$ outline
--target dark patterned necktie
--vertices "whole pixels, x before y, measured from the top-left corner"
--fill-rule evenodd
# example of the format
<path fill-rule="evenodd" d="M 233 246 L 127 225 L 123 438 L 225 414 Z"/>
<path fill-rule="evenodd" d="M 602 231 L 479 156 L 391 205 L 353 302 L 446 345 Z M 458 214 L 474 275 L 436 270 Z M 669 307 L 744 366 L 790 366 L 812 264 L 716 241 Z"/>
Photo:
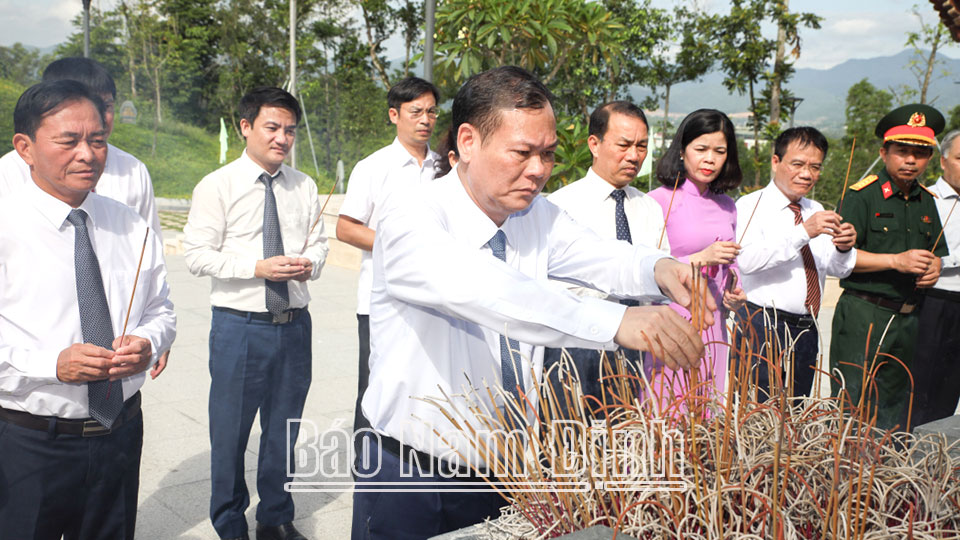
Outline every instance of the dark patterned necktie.
<path fill-rule="evenodd" d="M 67 219 L 75 228 L 75 271 L 78 303 L 83 341 L 113 351 L 114 334 L 98 260 L 91 244 L 85 219 L 87 214 L 82 210 L 76 209 L 70 211 Z M 118 384 L 111 392 L 109 380 L 99 380 L 87 382 L 90 416 L 107 428 L 111 428 L 123 407 L 122 385 Z"/>
<path fill-rule="evenodd" d="M 621 189 L 616 189 L 610 195 L 616 202 L 615 214 L 616 234 L 618 239 L 632 244 L 632 237 L 625 212 L 624 201 L 627 194 Z"/>
<path fill-rule="evenodd" d="M 800 251 L 806 276 L 806 282 L 807 292 L 805 300 L 805 305 L 809 310 L 813 317 L 817 317 L 820 309 L 821 297 L 819 278 L 812 252 L 808 243 L 802 247 Z M 795 202 L 787 205 L 794 214 L 795 220 L 795 225 L 800 225 L 803 223 L 800 205 Z"/>
<path fill-rule="evenodd" d="M 632 244 L 632 237 L 626 216 L 624 202 L 626 195 L 625 191 L 621 189 L 616 189 L 609 195 L 616 201 L 615 216 L 615 220 L 617 240 L 625 241 Z M 627 306 L 639 306 L 639 301 L 624 299 L 619 302 Z"/>
<path fill-rule="evenodd" d="M 519 400 L 524 387 L 521 359 L 519 352 L 519 343 L 515 340 L 506 338 L 501 333 L 500 343 L 502 387 L 513 394 Z M 505 234 L 502 230 L 498 230 L 488 244 L 496 257 L 502 261 L 506 262 L 505 251 L 506 241 Z"/>
<path fill-rule="evenodd" d="M 275 196 L 272 189 L 272 185 L 274 178 L 263 172 L 259 178 L 265 185 L 265 195 L 263 221 L 263 253 L 264 259 L 285 254 L 281 235 Z M 265 298 L 267 310 L 274 315 L 278 315 L 286 311 L 289 306 L 289 297 L 288 284 L 284 282 L 265 280 L 266 288 Z"/>

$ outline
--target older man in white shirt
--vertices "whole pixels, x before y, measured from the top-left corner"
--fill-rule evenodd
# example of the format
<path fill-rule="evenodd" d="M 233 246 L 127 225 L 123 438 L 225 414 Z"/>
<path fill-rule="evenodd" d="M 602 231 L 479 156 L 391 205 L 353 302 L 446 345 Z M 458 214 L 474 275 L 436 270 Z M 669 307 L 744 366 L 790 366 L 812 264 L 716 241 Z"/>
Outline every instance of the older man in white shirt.
<path fill-rule="evenodd" d="M 665 234 L 661 239 L 664 223 L 662 209 L 656 201 L 630 185 L 639 172 L 647 155 L 648 139 L 648 122 L 641 108 L 627 101 L 612 101 L 599 106 L 590 116 L 587 143 L 593 157 L 592 164 L 585 177 L 562 187 L 549 196 L 549 200 L 561 208 L 578 223 L 589 228 L 602 237 L 658 248 L 669 254 L 669 244 Z M 579 376 L 583 393 L 600 399 L 602 394 L 601 381 L 601 353 L 596 349 L 568 348 L 569 354 Z M 551 369 L 560 362 L 563 349 L 547 348 L 544 353 L 544 371 L 554 373 L 552 381 L 560 397 L 559 371 Z M 591 296 L 619 301 L 605 293 L 577 285 L 569 285 L 570 290 L 580 296 Z M 624 349 L 626 356 L 640 369 L 640 355 L 635 351 Z M 633 301 L 624 300 L 628 306 Z"/>
<path fill-rule="evenodd" d="M 942 258 L 942 269 L 938 282 L 931 288 L 925 289 L 925 297 L 920 309 L 916 354 L 912 371 L 915 386 L 912 425 L 916 426 L 955 414 L 960 395 L 960 209 L 956 209 L 960 191 L 960 130 L 953 130 L 942 137 L 940 160 L 944 175 L 929 189 L 937 196 L 936 203 L 943 230 L 942 242 L 948 246 L 950 254 Z"/>
<path fill-rule="evenodd" d="M 293 499 L 284 486 L 294 475 L 293 451 L 300 423 L 288 421 L 300 419 L 312 376 L 311 320 L 307 305 L 310 299 L 306 281 L 318 278 L 328 250 L 322 222 L 316 184 L 306 174 L 282 164 L 294 142 L 301 112 L 298 100 L 283 89 L 260 86 L 243 97 L 239 105 L 240 126 L 247 145 L 241 157 L 208 175 L 195 188 L 184 240 L 186 263 L 192 274 L 211 277 L 213 311 L 210 338 L 211 389 L 209 399 L 212 475 L 210 513 L 213 526 L 222 539 L 246 539 L 248 527 L 244 513 L 249 501 L 245 478 L 244 456 L 252 424 L 258 412 L 262 429 L 257 478 L 259 501 L 256 515 L 258 540 L 300 540 L 304 538 L 292 524 L 295 514 Z"/>
<path fill-rule="evenodd" d="M 549 276 L 574 281 L 623 297 L 643 300 L 671 298 L 689 305 L 690 269 L 654 249 L 601 238 L 573 221 L 556 206 L 538 196 L 552 170 L 557 138 L 550 93 L 536 78 L 518 67 L 501 67 L 472 77 L 459 91 L 452 108 L 461 160 L 454 172 L 408 195 L 391 197 L 383 209 L 374 247 L 374 278 L 371 306 L 370 384 L 362 407 L 373 428 L 354 494 L 353 538 L 424 538 L 469 525 L 497 513 L 502 500 L 496 493 L 456 493 L 463 476 L 429 471 L 431 462 L 456 470 L 458 451 L 474 465 L 482 465 L 460 432 L 440 410 L 420 398 L 451 395 L 454 407 L 464 411 L 463 391 L 498 384 L 515 399 L 532 390 L 541 370 L 542 345 L 610 349 L 616 344 L 635 349 L 646 349 L 644 335 L 664 341 L 666 362 L 672 366 L 693 367 L 703 352 L 703 344 L 691 325 L 666 306 L 632 307 L 592 298 L 578 298 L 547 282 Z M 421 489 L 378 493 L 396 482 L 416 482 Z M 469 411 L 461 421 L 479 426 Z M 482 399 L 488 407 L 505 406 L 499 397 L 494 404 Z M 536 411 L 524 410 L 529 421 Z"/>
<path fill-rule="evenodd" d="M 147 369 L 156 362 L 158 351 L 168 350 L 175 336 L 175 320 L 159 238 L 136 213 L 124 205 L 91 192 L 103 169 L 107 151 L 104 103 L 98 95 L 76 80 L 45 81 L 28 89 L 19 99 L 14 114 L 14 149 L 29 167 L 31 179 L 0 199 L 0 361 L 0 494 L 0 535 L 7 538 L 134 538 L 143 430 L 140 393 Z"/>
<path fill-rule="evenodd" d="M 856 261 L 856 252 L 853 248 L 857 233 L 851 224 L 842 223 L 838 213 L 824 210 L 821 204 L 805 197 L 819 180 L 828 145 L 825 137 L 813 127 L 797 127 L 783 131 L 776 140 L 771 161 L 773 180 L 765 188 L 742 197 L 737 201 L 738 221 L 737 236 L 743 238 L 738 262 L 748 301 L 738 312 L 736 343 L 744 335 L 757 338 L 753 352 L 775 361 L 774 351 L 792 349 L 792 364 L 779 366 L 780 373 L 768 373 L 768 363 L 755 357 L 750 361 L 758 373 L 758 385 L 762 395 L 770 393 L 771 378 L 780 383 L 776 386 L 793 389 L 793 395 L 810 395 L 819 347 L 817 330 L 814 322 L 819 312 L 826 275 L 844 277 L 850 274 Z M 772 342 L 764 342 L 767 328 L 771 329 Z"/>

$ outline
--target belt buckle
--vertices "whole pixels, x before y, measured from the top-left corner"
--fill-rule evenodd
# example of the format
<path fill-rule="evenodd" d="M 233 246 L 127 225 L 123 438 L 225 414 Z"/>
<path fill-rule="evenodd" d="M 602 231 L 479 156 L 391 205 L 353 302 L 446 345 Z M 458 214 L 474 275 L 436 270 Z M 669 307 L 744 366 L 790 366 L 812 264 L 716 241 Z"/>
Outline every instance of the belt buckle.
<path fill-rule="evenodd" d="M 279 314 L 272 314 L 272 324 L 285 324 L 292 321 L 294 312 L 292 310 L 288 310 Z"/>
<path fill-rule="evenodd" d="M 904 315 L 913 313 L 918 305 L 912 304 L 903 303 L 900 308 L 899 313 Z"/>
<path fill-rule="evenodd" d="M 809 318 L 805 317 L 801 317 L 798 321 L 796 326 L 801 329 L 808 329 L 814 326 L 814 321 L 812 317 Z"/>
<path fill-rule="evenodd" d="M 88 420 L 83 423 L 81 437 L 96 437 L 110 434 L 112 430 L 104 426 L 95 420 Z"/>

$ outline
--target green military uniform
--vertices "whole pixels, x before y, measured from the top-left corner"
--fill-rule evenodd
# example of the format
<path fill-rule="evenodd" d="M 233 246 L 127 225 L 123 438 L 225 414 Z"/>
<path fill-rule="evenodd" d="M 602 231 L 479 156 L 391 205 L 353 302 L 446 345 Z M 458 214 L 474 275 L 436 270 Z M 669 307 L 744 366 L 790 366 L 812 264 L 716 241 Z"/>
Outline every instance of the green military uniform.
<path fill-rule="evenodd" d="M 912 367 L 918 327 L 916 308 L 922 296 L 916 287 L 916 275 L 887 270 L 878 272 L 854 273 L 839 282 L 844 292 L 837 304 L 833 320 L 830 354 L 831 371 L 840 370 L 848 395 L 855 407 L 860 401 L 866 366 L 868 391 L 864 401 L 869 407 L 870 414 L 877 413 L 877 427 L 888 429 L 898 425 L 905 430 L 906 409 L 911 393 L 910 377 L 906 370 Z M 898 253 L 913 249 L 932 250 L 942 228 L 933 196 L 915 180 L 907 193 L 903 193 L 884 168 L 878 175 L 865 178 L 847 190 L 840 212 L 845 222 L 851 223 L 857 230 L 856 248 L 873 253 Z M 878 127 L 878 135 L 882 135 L 892 123 L 887 116 Z M 934 254 L 945 256 L 948 250 L 945 242 L 940 242 Z M 902 144 L 914 144 L 911 139 L 886 138 Z M 839 395 L 839 383 L 833 380 L 832 395 Z"/>

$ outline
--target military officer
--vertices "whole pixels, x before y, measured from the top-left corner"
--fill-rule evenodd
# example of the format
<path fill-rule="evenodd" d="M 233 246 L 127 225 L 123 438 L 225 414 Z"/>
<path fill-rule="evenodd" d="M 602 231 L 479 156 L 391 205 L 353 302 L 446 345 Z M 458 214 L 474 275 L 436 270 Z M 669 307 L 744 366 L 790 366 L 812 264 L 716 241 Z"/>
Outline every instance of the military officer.
<path fill-rule="evenodd" d="M 947 254 L 946 243 L 941 243 L 932 251 L 941 229 L 933 194 L 918 181 L 937 146 L 936 136 L 946 125 L 943 116 L 934 108 L 919 103 L 896 108 L 881 119 L 874 133 L 883 141 L 880 153 L 884 166 L 878 175 L 869 176 L 851 186 L 839 210 L 843 220 L 856 227 L 858 255 L 853 273 L 839 283 L 844 291 L 837 304 L 833 321 L 830 360 L 831 371 L 839 370 L 845 383 L 847 396 L 854 407 L 860 403 L 865 369 L 868 375 L 864 403 L 871 415 L 876 413 L 876 427 L 906 429 L 906 411 L 910 390 L 910 378 L 906 370 L 912 366 L 918 328 L 917 306 L 921 295 L 920 289 L 931 287 L 939 277 L 942 256 Z M 832 385 L 833 394 L 838 395 L 840 388 L 836 378 Z"/>

